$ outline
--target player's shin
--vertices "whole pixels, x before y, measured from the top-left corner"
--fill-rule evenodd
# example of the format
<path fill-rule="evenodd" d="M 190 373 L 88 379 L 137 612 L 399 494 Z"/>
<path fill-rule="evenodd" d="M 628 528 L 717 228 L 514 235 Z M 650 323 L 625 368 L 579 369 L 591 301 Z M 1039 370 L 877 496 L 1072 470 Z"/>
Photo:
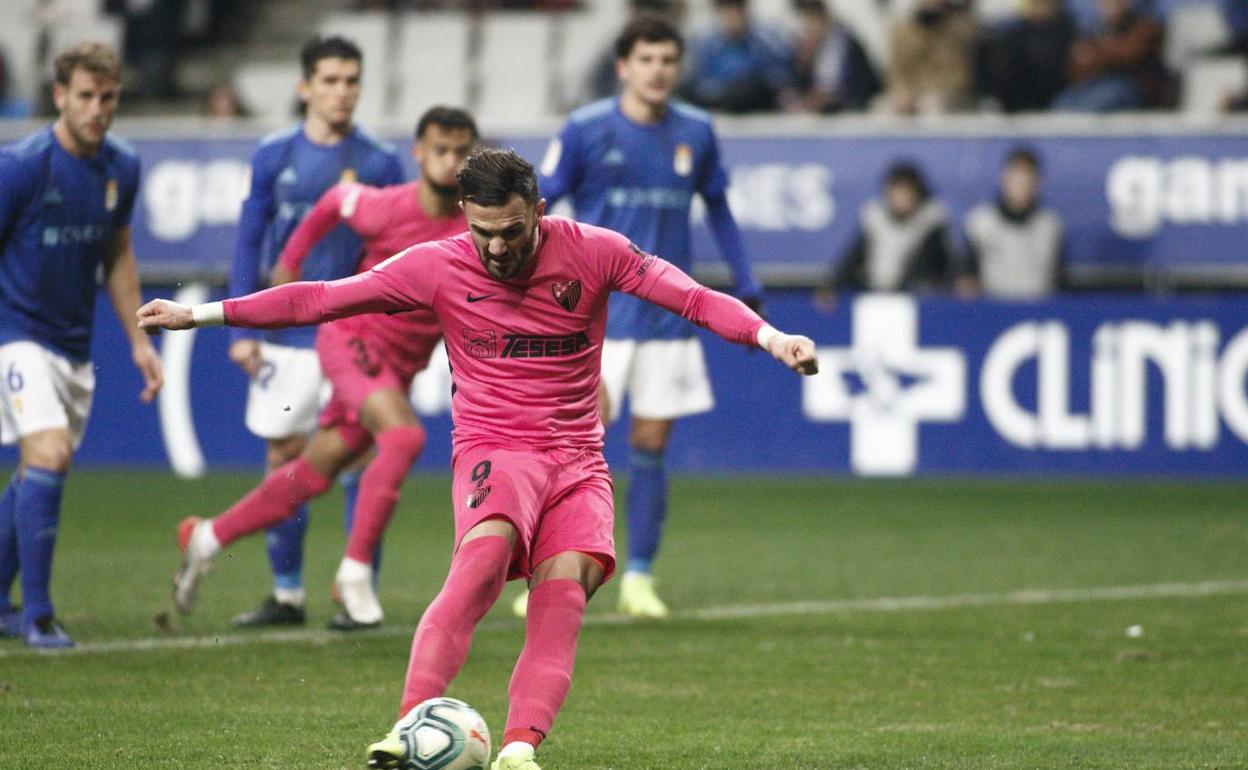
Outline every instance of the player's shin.
<path fill-rule="evenodd" d="M 301 607 L 304 602 L 302 575 L 304 540 L 308 524 L 308 510 L 306 504 L 299 504 L 292 515 L 269 529 L 266 536 L 266 549 L 274 577 L 274 595 L 280 603 Z"/>
<path fill-rule="evenodd" d="M 16 524 L 24 610 L 24 623 L 28 628 L 39 619 L 53 615 L 53 610 L 49 591 L 53 554 L 59 521 L 60 505 L 65 477 L 63 473 L 27 466 L 16 497 Z"/>
<path fill-rule="evenodd" d="M 402 702 L 399 714 L 403 715 L 416 704 L 433 697 L 441 696 L 466 659 L 474 627 L 498 598 L 505 583 L 513 547 L 507 537 L 491 535 L 476 538 L 461 545 L 452 560 L 449 573 L 442 590 L 426 610 L 414 635 Z"/>
<path fill-rule="evenodd" d="M 347 557 L 366 565 L 372 563 L 377 548 L 396 504 L 403 479 L 425 445 L 425 432 L 419 425 L 409 425 L 382 431 L 376 436 L 377 456 L 371 461 L 361 477 L 359 496 L 346 550 Z"/>
<path fill-rule="evenodd" d="M 299 505 L 325 492 L 330 487 L 330 480 L 321 475 L 306 459 L 300 457 L 270 472 L 260 485 L 224 513 L 213 520 L 213 532 L 223 546 L 241 537 L 267 528 L 291 516 Z"/>
<path fill-rule="evenodd" d="M 651 570 L 651 564 L 657 553 L 666 516 L 668 491 L 664 451 L 651 451 L 633 448 L 629 453 L 630 467 L 629 486 L 627 496 L 628 544 L 628 571 L 648 574 Z"/>
<path fill-rule="evenodd" d="M 559 578 L 540 582 L 533 587 L 529 597 L 525 644 L 514 670 L 509 687 L 509 708 L 503 743 L 524 742 L 536 746 L 549 732 L 570 688 L 578 637 L 587 601 L 585 590 L 578 580 Z"/>
<path fill-rule="evenodd" d="M 17 487 L 20 482 L 19 474 L 14 473 L 10 480 L 0 501 L 0 624 L 4 623 L 3 615 L 12 613 L 11 590 L 19 570 L 16 512 Z M 0 628 L 0 635 L 4 635 L 4 628 Z"/>

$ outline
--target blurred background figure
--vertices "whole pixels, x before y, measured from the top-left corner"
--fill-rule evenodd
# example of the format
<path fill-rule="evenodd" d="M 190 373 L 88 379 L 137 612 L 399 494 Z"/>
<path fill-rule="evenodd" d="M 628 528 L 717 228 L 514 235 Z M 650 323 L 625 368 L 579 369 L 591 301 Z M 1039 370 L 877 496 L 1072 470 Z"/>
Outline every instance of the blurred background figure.
<path fill-rule="evenodd" d="M 1067 85 L 1067 64 L 1078 33 L 1075 20 L 1065 7 L 1063 0 L 1024 0 L 1018 17 L 1006 23 L 997 34 L 989 36 L 982 49 L 984 59 L 980 69 L 984 73 L 986 94 L 994 98 L 1006 113 L 1037 112 L 1049 109 L 1053 100 Z"/>
<path fill-rule="evenodd" d="M 738 113 L 773 110 L 777 108 L 779 93 L 790 83 L 789 52 L 779 30 L 751 18 L 747 0 L 714 0 L 715 18 L 713 26 L 695 37 L 691 46 L 688 75 L 683 91 L 688 100 L 707 109 Z"/>
<path fill-rule="evenodd" d="M 204 114 L 211 118 L 224 120 L 250 117 L 250 111 L 244 103 L 234 83 L 230 80 L 222 80 L 211 87 L 204 101 Z"/>
<path fill-rule="evenodd" d="M 931 195 L 930 189 L 920 169 L 912 162 L 904 161 L 891 166 L 885 177 L 882 198 L 869 201 L 862 207 L 858 233 L 849 249 L 836 261 L 825 285 L 816 298 L 820 305 L 829 306 L 835 302 L 835 292 L 847 290 L 891 291 L 927 291 L 948 289 L 953 260 L 949 234 L 948 214 L 945 205 Z"/>
<path fill-rule="evenodd" d="M 970 211 L 965 220 L 966 250 L 957 283 L 961 295 L 1009 299 L 1040 299 L 1052 295 L 1064 286 L 1063 225 L 1058 213 L 1042 205 L 1040 197 L 1041 164 L 1037 155 L 1028 148 L 1018 147 L 1009 154 L 1002 169 L 997 200 L 979 204 Z"/>
<path fill-rule="evenodd" d="M 1167 76 L 1162 59 L 1164 28 L 1157 19 L 1140 9 L 1133 0 L 1099 0 L 1100 23 L 1097 31 L 1076 41 L 1072 48 L 1067 72 L 1072 85 L 1056 97 L 1053 108 L 1062 111 L 1103 112 L 1138 109 L 1161 106 L 1165 97 Z"/>
<path fill-rule="evenodd" d="M 964 4 L 953 0 L 919 0 L 910 15 L 895 25 L 892 31 L 886 104 L 891 110 L 900 114 L 938 113 L 970 109 L 973 100 L 977 27 L 975 20 Z"/>
<path fill-rule="evenodd" d="M 580 98 L 576 100 L 577 105 L 616 95 L 619 91 L 619 82 L 616 72 L 616 54 L 613 46 L 606 45 L 588 73 Z M 680 29 L 687 10 L 687 0 L 628 0 L 630 19 L 643 15 L 658 17 Z"/>
<path fill-rule="evenodd" d="M 786 110 L 819 113 L 864 110 L 881 88 L 881 83 L 861 44 L 853 33 L 839 22 L 823 0 L 793 0 L 793 7 L 798 16 L 800 27 L 792 54 L 793 87 L 784 93 L 783 102 Z"/>

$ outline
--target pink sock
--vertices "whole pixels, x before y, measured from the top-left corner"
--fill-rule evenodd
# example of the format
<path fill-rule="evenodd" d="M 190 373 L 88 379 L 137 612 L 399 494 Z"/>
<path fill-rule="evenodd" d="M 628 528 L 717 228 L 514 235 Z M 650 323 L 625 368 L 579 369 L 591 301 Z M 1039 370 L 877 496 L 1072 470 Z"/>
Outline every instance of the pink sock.
<path fill-rule="evenodd" d="M 325 492 L 329 487 L 331 482 L 314 469 L 302 456 L 269 473 L 259 485 L 224 513 L 212 520 L 213 532 L 221 544 L 225 545 L 241 537 L 267 528 L 291 516 L 298 505 Z"/>
<path fill-rule="evenodd" d="M 442 695 L 466 658 L 475 626 L 498 598 L 505 583 L 513 550 L 506 538 L 499 536 L 485 536 L 470 541 L 462 546 L 452 559 L 448 576 L 441 591 L 425 612 L 414 635 L 400 713 L 400 717 L 419 702 Z"/>
<path fill-rule="evenodd" d="M 508 690 L 509 706 L 505 735 L 520 736 L 526 728 L 543 736 L 548 734 L 570 688 L 578 637 L 587 601 L 585 591 L 579 582 L 569 579 L 555 579 L 542 582 L 532 588 L 528 601 L 525 644 L 515 667 Z"/>
<path fill-rule="evenodd" d="M 395 507 L 403 479 L 425 445 L 425 432 L 419 425 L 396 427 L 376 435 L 377 455 L 368 465 L 360 479 L 356 512 L 345 552 L 348 557 L 365 564 L 372 564 L 373 556 Z"/>

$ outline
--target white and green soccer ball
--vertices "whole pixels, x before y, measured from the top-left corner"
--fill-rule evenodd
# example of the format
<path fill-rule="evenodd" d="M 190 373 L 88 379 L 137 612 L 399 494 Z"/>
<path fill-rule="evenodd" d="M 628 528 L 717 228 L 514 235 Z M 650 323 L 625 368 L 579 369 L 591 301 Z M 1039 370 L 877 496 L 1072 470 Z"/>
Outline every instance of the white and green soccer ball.
<path fill-rule="evenodd" d="M 455 699 L 442 697 L 424 701 L 413 708 L 396 726 L 407 757 L 403 770 L 486 770 L 491 754 L 490 735 L 484 719 L 470 705 Z"/>

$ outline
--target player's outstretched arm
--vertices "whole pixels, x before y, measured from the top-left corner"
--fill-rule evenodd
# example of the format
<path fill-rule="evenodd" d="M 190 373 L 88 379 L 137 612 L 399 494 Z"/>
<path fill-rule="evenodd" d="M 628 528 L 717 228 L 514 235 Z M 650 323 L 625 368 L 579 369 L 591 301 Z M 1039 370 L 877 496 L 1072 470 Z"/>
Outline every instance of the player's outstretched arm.
<path fill-rule="evenodd" d="M 148 302 L 137 310 L 138 327 L 146 331 L 162 328 L 172 330 L 183 330 L 195 328 L 196 324 L 191 307 L 165 299 L 158 299 Z"/>
<path fill-rule="evenodd" d="M 804 375 L 815 375 L 818 371 L 818 364 L 813 340 L 805 336 L 785 334 L 769 326 L 764 326 L 759 332 L 759 344 L 779 361 L 794 371 Z"/>

